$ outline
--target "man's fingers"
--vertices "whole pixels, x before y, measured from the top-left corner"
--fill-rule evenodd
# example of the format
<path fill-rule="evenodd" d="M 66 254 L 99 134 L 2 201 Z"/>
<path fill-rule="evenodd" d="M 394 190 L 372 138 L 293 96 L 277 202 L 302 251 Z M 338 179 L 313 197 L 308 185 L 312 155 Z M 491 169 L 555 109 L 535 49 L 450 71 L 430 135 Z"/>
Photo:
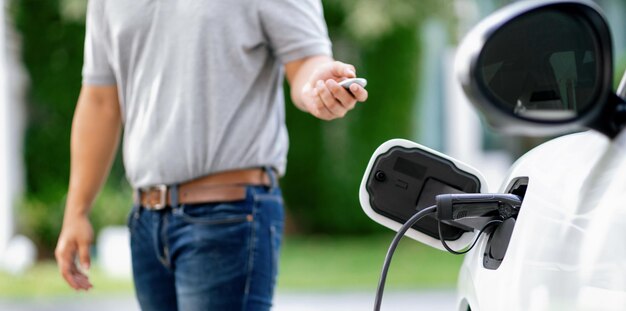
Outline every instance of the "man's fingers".
<path fill-rule="evenodd" d="M 345 64 L 345 63 L 338 61 L 334 61 L 336 62 L 333 62 L 331 71 L 333 75 L 337 77 L 356 78 L 356 70 L 354 66 L 349 64 Z"/>
<path fill-rule="evenodd" d="M 334 117 L 344 117 L 347 111 L 342 105 L 333 95 L 324 82 L 318 81 L 316 88 L 317 88 L 319 96 L 326 107 L 332 113 Z"/>
<path fill-rule="evenodd" d="M 84 270 L 89 270 L 90 266 L 90 258 L 89 249 L 91 242 L 88 240 L 84 240 L 82 241 L 78 241 L 78 256 L 79 260 L 82 270 L 75 269 L 74 274 L 73 272 L 74 281 L 78 284 L 79 288 L 77 289 L 87 290 L 93 287 L 89 280 L 88 276 L 83 273 Z M 73 266 L 76 268 L 76 265 Z"/>
<path fill-rule="evenodd" d="M 79 260 L 82 268 L 89 271 L 90 265 L 89 244 L 90 243 L 87 242 L 79 244 L 78 249 L 79 247 Z"/>
<path fill-rule="evenodd" d="M 79 271 L 73 261 L 68 262 L 59 262 L 60 271 L 62 276 L 71 287 L 76 290 L 86 290 L 91 288 L 92 286 L 88 279 L 88 277 Z"/>
<path fill-rule="evenodd" d="M 88 245 L 76 247 L 76 244 L 68 243 L 61 241 L 55 251 L 55 256 L 62 276 L 69 286 L 76 290 L 89 290 L 92 286 L 87 276 L 80 272 L 76 264 L 76 259 L 77 247 L 82 266 L 87 267 L 90 261 L 88 250 Z"/>
<path fill-rule="evenodd" d="M 362 102 L 366 101 L 368 97 L 368 93 L 366 89 L 361 86 L 356 84 L 352 84 L 350 87 L 350 90 L 352 94 L 353 94 L 357 101 Z"/>
<path fill-rule="evenodd" d="M 74 261 L 76 249 L 75 245 L 69 245 L 63 242 L 59 242 L 55 251 L 55 257 L 60 271 L 64 278 L 69 282 L 68 277 L 71 276 L 72 272 L 76 269 Z"/>
<path fill-rule="evenodd" d="M 65 280 L 71 287 L 75 289 L 79 289 L 80 286 L 79 286 L 78 282 L 75 281 L 74 274 L 75 266 L 74 269 L 69 265 L 67 264 L 63 264 L 59 262 L 59 266 L 60 270 L 62 276 Z"/>
<path fill-rule="evenodd" d="M 93 287 L 86 275 L 79 271 L 74 264 L 73 267 L 68 270 L 62 272 L 63 277 L 72 288 L 76 290 L 87 290 Z"/>
<path fill-rule="evenodd" d="M 87 290 L 93 287 L 89 280 L 87 276 L 79 272 L 73 275 L 74 279 L 74 280 L 78 285 L 78 290 Z"/>
<path fill-rule="evenodd" d="M 318 104 L 316 104 L 316 109 L 314 113 L 315 116 L 320 119 L 328 121 L 336 118 L 331 111 L 329 111 L 327 107 L 323 104 L 322 100 L 318 96 Z"/>
<path fill-rule="evenodd" d="M 327 80 L 326 83 L 327 88 L 331 91 L 332 95 L 340 102 L 345 109 L 349 110 L 353 109 L 356 103 L 356 100 L 350 92 L 333 80 Z"/>
<path fill-rule="evenodd" d="M 323 120 L 331 120 L 335 118 L 334 116 L 328 109 L 323 102 L 320 96 L 317 88 L 314 88 L 312 94 L 313 92 L 314 100 L 314 104 L 310 112 L 312 114 L 316 117 Z"/>

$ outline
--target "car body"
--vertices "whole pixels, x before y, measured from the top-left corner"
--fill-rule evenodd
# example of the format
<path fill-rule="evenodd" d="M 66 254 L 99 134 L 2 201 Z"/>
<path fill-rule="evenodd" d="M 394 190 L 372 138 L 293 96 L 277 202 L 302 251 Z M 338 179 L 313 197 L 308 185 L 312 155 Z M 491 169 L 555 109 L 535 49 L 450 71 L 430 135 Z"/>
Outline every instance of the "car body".
<path fill-rule="evenodd" d="M 522 206 L 505 256 L 497 270 L 485 268 L 483 264 L 489 236 L 483 236 L 472 250 L 466 255 L 460 271 L 458 285 L 458 310 L 524 310 L 528 311 L 551 310 L 626 310 L 626 244 L 623 239 L 626 235 L 626 132 L 612 140 L 594 131 L 565 135 L 549 141 L 533 149 L 518 160 L 511 169 L 507 178 L 498 192 L 509 192 L 508 187 L 517 179 L 528 178 Z"/>

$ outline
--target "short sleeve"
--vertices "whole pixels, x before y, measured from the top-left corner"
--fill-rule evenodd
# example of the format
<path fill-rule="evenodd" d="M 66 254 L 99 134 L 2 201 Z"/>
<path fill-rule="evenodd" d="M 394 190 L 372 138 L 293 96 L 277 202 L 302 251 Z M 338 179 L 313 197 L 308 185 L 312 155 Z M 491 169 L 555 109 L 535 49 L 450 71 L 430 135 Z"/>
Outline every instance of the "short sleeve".
<path fill-rule="evenodd" d="M 82 71 L 82 81 L 83 85 L 114 85 L 116 82 L 114 74 L 108 54 L 107 40 L 104 19 L 104 10 L 103 5 L 104 1 L 100 0 L 89 0 L 87 9 L 86 20 L 86 31 L 84 51 L 84 61 Z"/>
<path fill-rule="evenodd" d="M 332 55 L 331 44 L 323 14 L 321 2 L 318 0 L 257 0 L 259 3 L 259 13 L 264 33 L 275 55 L 283 64 L 310 56 L 321 55 Z"/>

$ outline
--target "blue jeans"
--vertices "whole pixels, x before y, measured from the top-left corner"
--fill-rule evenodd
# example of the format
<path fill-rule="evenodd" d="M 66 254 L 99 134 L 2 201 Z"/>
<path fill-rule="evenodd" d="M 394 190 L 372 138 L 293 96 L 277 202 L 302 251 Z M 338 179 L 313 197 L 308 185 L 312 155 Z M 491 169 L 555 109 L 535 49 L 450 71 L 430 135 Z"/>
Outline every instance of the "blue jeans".
<path fill-rule="evenodd" d="M 267 310 L 271 309 L 273 292 L 275 285 L 284 218 L 281 192 L 278 187 L 248 186 L 246 199 L 239 202 L 184 205 L 159 211 L 153 211 L 134 206 L 128 221 L 131 237 L 132 264 L 136 295 L 142 311 L 160 310 L 166 311 L 227 310 Z"/>

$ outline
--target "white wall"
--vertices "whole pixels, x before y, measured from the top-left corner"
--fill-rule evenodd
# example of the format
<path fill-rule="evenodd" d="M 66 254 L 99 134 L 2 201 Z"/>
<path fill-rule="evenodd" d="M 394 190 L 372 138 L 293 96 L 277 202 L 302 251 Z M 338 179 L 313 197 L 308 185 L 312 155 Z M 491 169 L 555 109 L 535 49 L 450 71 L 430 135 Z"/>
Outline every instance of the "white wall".
<path fill-rule="evenodd" d="M 8 0 L 0 0 L 0 137 L 0 268 L 15 272 L 19 272 L 26 264 L 34 259 L 34 249 L 31 242 L 23 237 L 15 237 L 15 217 L 14 212 L 20 196 L 23 191 L 23 159 L 24 107 L 24 95 L 25 75 L 19 60 L 19 42 L 7 16 Z"/>
<path fill-rule="evenodd" d="M 9 117 L 10 113 L 8 89 L 7 81 L 6 50 L 5 4 L 5 0 L 0 0 L 2 10 L 0 10 L 0 34 L 4 35 L 0 43 L 0 258 L 5 249 L 9 239 L 13 231 L 12 213 L 13 199 L 13 194 L 11 190 L 11 175 L 13 175 L 13 170 L 11 167 L 11 136 L 15 130 L 14 126 Z"/>

